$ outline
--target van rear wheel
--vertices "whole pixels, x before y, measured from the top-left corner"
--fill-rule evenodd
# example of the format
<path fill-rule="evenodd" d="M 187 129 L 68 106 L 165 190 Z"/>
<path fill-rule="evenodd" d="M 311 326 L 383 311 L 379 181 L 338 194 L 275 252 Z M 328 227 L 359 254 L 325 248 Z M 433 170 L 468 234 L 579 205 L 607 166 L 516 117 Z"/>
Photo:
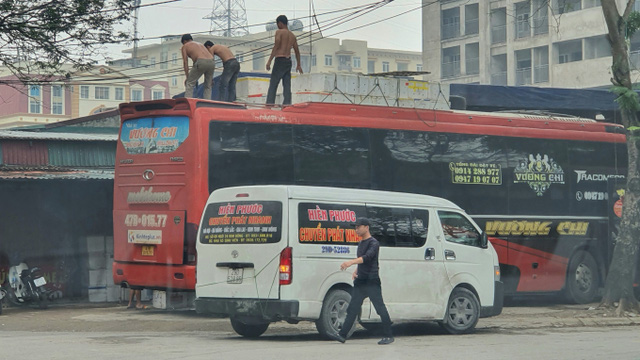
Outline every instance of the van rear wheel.
<path fill-rule="evenodd" d="M 269 322 L 265 323 L 257 322 L 256 323 L 243 321 L 233 317 L 230 318 L 232 327 L 236 333 L 242 336 L 249 338 L 256 338 L 263 334 L 269 327 Z"/>
<path fill-rule="evenodd" d="M 449 299 L 445 319 L 441 322 L 443 327 L 451 334 L 464 334 L 473 332 L 478 321 L 480 312 L 480 305 L 478 300 L 474 293 L 467 289 L 463 288 L 455 288 Z"/>
<path fill-rule="evenodd" d="M 327 294 L 323 302 L 322 308 L 319 319 L 316 322 L 316 327 L 321 336 L 326 338 L 330 338 L 328 334 L 336 334 L 341 330 L 345 320 L 348 306 L 352 296 L 346 290 L 333 290 Z M 355 329 L 353 325 L 347 335 L 351 335 Z"/>

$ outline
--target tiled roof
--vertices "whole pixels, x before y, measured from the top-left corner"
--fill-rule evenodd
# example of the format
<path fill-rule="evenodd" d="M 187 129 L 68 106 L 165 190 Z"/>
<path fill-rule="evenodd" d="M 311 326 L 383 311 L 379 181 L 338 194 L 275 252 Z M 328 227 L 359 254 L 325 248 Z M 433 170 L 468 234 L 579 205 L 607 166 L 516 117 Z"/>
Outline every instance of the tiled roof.
<path fill-rule="evenodd" d="M 68 133 L 39 132 L 23 131 L 12 131 L 0 131 L 0 139 L 31 140 L 48 140 L 71 141 L 117 141 L 118 136 L 113 134 L 90 134 Z"/>

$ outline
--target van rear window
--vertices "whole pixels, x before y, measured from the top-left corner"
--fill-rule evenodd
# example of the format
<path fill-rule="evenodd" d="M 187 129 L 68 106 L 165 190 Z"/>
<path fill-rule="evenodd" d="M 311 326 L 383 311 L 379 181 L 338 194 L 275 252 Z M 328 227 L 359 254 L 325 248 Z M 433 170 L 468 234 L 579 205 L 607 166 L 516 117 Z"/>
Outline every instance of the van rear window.
<path fill-rule="evenodd" d="M 276 243 L 280 241 L 282 232 L 282 203 L 275 201 L 239 201 L 235 202 L 211 203 L 206 207 L 200 228 L 200 242 L 204 244 L 247 244 Z"/>

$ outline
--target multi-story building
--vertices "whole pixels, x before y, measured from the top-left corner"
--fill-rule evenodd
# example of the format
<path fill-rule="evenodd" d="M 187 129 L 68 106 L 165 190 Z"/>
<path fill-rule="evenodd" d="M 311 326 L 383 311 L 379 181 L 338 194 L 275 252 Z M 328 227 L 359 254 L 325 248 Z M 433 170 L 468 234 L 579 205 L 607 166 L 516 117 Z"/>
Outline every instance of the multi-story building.
<path fill-rule="evenodd" d="M 432 72 L 426 79 L 446 83 L 473 83 L 516 86 L 525 85 L 548 87 L 582 88 L 610 86 L 610 69 L 612 61 L 610 47 L 606 38 L 607 30 L 599 0 L 444 0 L 436 2 L 423 0 L 423 52 L 425 69 Z M 632 67 L 640 65 L 640 36 L 631 41 L 631 53 Z M 624 8 L 625 0 L 617 0 L 619 8 Z M 636 2 L 636 10 L 640 10 L 640 3 Z"/>
<path fill-rule="evenodd" d="M 5 99 L 0 104 L 0 128 L 33 125 L 44 125 L 74 118 L 90 115 L 117 108 L 120 102 L 151 100 L 169 97 L 169 87 L 166 81 L 161 79 L 154 79 L 147 69 L 118 68 L 105 66 L 98 66 L 90 70 L 77 73 L 68 78 L 62 78 L 53 81 L 41 78 L 41 82 L 24 83 L 13 75 L 0 76 L 0 81 L 7 85 L 0 87 L 0 98 Z"/>
<path fill-rule="evenodd" d="M 422 53 L 416 52 L 369 48 L 366 41 L 331 38 L 321 38 L 317 34 L 312 38 L 302 32 L 295 31 L 297 38 L 301 55 L 301 67 L 305 73 L 324 73 L 347 72 L 367 74 L 395 71 L 422 71 Z M 168 36 L 161 39 L 160 43 L 137 47 L 137 59 L 147 65 L 141 65 L 150 69 L 155 69 L 158 73 L 157 78 L 162 78 L 161 72 L 167 75 L 164 78 L 169 84 L 171 96 L 184 92 L 185 79 L 182 60 L 180 36 Z M 273 46 L 275 30 L 238 37 L 222 37 L 218 36 L 193 34 L 194 41 L 203 43 L 210 39 L 213 43 L 225 45 L 230 48 L 240 63 L 242 72 L 267 72 L 265 67 Z M 134 49 L 128 49 L 124 53 L 131 53 Z M 215 74 L 222 66 L 219 62 Z M 293 66 L 295 70 L 295 57 Z"/>

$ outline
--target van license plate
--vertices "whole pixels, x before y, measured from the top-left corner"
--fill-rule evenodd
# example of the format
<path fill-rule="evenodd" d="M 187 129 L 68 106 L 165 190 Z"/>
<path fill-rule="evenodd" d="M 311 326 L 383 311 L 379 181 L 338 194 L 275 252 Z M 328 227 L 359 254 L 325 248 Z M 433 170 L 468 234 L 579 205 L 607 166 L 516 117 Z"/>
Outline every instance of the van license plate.
<path fill-rule="evenodd" d="M 156 247 L 149 245 L 143 245 L 141 251 L 141 255 L 144 256 L 154 256 L 154 248 Z"/>
<path fill-rule="evenodd" d="M 46 284 L 46 281 L 44 277 L 40 277 L 35 279 L 34 278 L 34 283 L 36 287 L 38 287 L 42 286 Z"/>
<path fill-rule="evenodd" d="M 230 284 L 241 284 L 243 280 L 243 268 L 229 268 L 228 270 L 227 283 Z"/>

